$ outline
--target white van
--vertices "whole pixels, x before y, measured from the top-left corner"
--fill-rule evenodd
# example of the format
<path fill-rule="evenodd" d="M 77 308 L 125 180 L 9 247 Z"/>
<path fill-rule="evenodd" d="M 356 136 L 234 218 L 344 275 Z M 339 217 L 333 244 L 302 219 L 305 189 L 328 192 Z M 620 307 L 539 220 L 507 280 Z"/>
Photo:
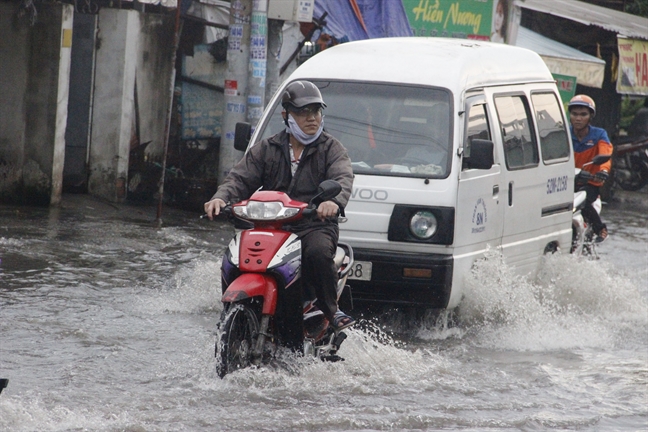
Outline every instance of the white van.
<path fill-rule="evenodd" d="M 490 248 L 500 248 L 508 264 L 521 273 L 535 272 L 544 253 L 560 248 L 570 250 L 574 165 L 566 119 L 555 82 L 540 56 L 528 50 L 502 44 L 456 39 L 410 37 L 378 39 L 342 44 L 317 54 L 298 68 L 276 93 L 252 137 L 252 144 L 282 130 L 280 98 L 282 88 L 292 81 L 304 79 L 314 82 L 320 89 L 327 104 L 323 127 L 345 145 L 353 162 L 355 178 L 352 196 L 346 211 L 348 222 L 340 225 L 340 240 L 353 245 L 356 262 L 351 282 L 353 300 L 442 308 L 456 308 L 462 297 L 464 281 L 474 263 Z"/>

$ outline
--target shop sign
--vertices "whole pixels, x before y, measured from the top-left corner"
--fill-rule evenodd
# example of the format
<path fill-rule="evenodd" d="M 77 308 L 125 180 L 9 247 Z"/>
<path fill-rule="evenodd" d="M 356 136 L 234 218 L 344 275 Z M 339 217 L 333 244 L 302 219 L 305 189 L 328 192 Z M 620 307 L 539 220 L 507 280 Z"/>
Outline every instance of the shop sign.
<path fill-rule="evenodd" d="M 564 75 L 560 74 L 552 73 L 552 75 L 556 81 L 556 84 L 560 94 L 561 100 L 566 106 L 571 99 L 575 94 L 577 78 L 573 76 Z"/>
<path fill-rule="evenodd" d="M 648 41 L 618 37 L 619 61 L 617 79 L 617 92 L 621 94 L 638 95 L 648 96 Z"/>
<path fill-rule="evenodd" d="M 506 42 L 507 38 L 506 33 L 511 0 L 402 0 L 414 36 L 422 36 L 427 37 L 432 36 L 462 38 Z"/>

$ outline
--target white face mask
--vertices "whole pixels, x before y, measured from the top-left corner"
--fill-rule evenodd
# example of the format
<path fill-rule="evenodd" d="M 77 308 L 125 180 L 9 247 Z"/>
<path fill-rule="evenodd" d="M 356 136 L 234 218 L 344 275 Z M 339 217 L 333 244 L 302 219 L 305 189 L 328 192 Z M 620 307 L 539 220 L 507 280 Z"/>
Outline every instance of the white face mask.
<path fill-rule="evenodd" d="M 298 141 L 304 145 L 308 145 L 312 143 L 318 139 L 322 132 L 323 128 L 324 119 L 323 115 L 318 129 L 316 133 L 312 135 L 307 134 L 303 131 L 301 129 L 291 115 L 288 115 L 288 126 L 285 131 L 292 134 Z"/>

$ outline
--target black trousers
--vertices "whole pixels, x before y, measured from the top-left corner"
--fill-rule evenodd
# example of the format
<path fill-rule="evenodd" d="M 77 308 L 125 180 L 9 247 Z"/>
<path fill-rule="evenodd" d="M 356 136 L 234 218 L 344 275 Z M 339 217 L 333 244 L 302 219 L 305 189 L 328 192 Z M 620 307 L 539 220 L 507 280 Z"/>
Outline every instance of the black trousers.
<path fill-rule="evenodd" d="M 583 189 L 586 191 L 586 204 L 582 210 L 582 214 L 585 220 L 592 225 L 593 231 L 598 235 L 602 229 L 607 227 L 602 221 L 599 214 L 594 208 L 591 204 L 597 199 L 600 194 L 599 187 L 590 184 L 586 184 Z"/>
<path fill-rule="evenodd" d="M 339 232 L 338 226 L 334 224 L 327 224 L 296 231 L 301 240 L 302 248 L 302 259 L 301 278 L 304 300 L 311 300 L 317 298 L 316 305 L 331 323 L 334 315 L 338 311 L 336 290 L 338 277 L 334 262 L 334 258 L 337 247 Z"/>

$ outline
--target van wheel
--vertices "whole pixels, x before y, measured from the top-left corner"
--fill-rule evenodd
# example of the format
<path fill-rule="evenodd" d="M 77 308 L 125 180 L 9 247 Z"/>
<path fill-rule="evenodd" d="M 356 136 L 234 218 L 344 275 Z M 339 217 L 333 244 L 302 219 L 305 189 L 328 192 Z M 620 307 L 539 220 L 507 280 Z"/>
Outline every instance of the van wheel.
<path fill-rule="evenodd" d="M 544 250 L 544 254 L 553 254 L 559 251 L 560 249 L 557 241 L 554 241 L 547 244 Z"/>

